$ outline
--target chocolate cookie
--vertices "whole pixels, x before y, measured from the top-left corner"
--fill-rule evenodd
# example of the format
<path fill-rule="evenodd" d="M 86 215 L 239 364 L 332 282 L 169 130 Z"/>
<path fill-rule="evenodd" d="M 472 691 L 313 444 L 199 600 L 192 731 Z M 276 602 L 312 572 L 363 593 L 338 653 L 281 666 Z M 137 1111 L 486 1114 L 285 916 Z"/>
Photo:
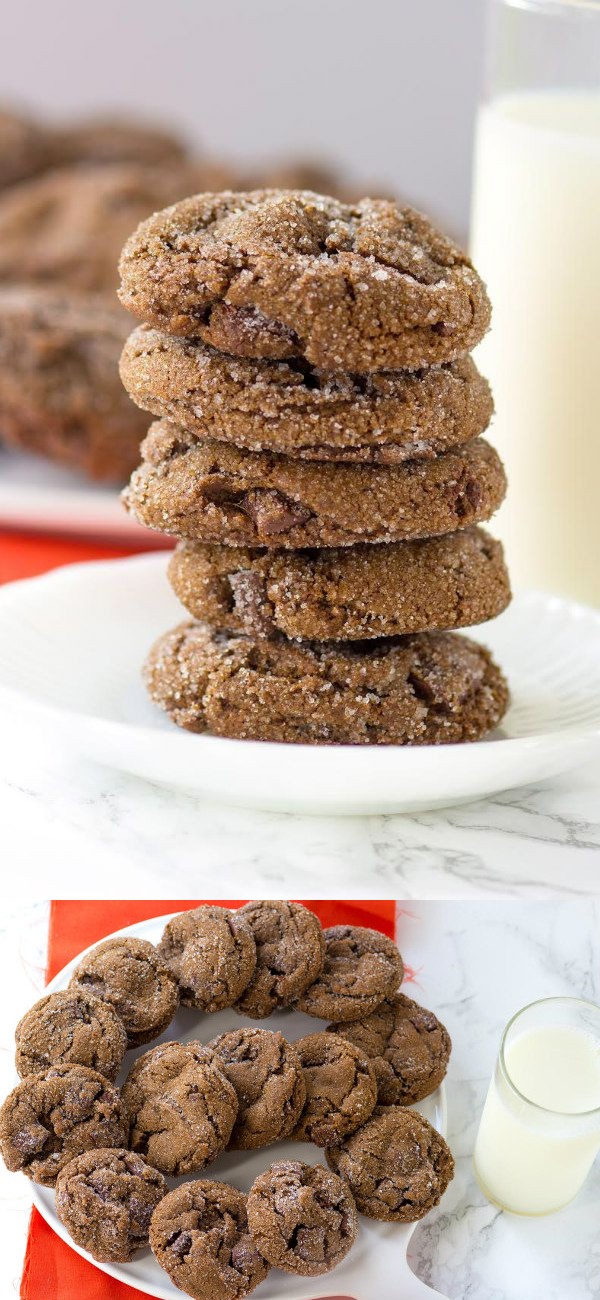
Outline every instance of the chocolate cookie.
<path fill-rule="evenodd" d="M 162 1174 L 148 1165 L 136 1154 L 122 1148 L 86 1152 L 70 1161 L 59 1175 L 56 1186 L 56 1212 L 73 1241 L 100 1262 L 128 1262 L 140 1250 L 148 1245 L 150 1220 L 156 1207 L 168 1192 L 168 1186 Z"/>
<path fill-rule="evenodd" d="M 181 541 L 169 562 L 168 576 L 174 591 L 191 615 L 216 629 L 270 637 L 280 633 L 293 639 L 314 641 L 369 639 L 469 626 L 497 616 L 510 601 L 510 587 L 501 544 L 477 527 L 436 538 L 379 545 L 364 544 L 345 548 L 290 551 L 258 550 Z"/>
<path fill-rule="evenodd" d="M 224 1150 L 229 1140 L 238 1108 L 236 1093 L 214 1053 L 198 1042 L 169 1042 L 155 1046 L 136 1060 L 123 1086 L 122 1099 L 130 1124 L 130 1147 L 163 1173 L 173 1175 L 185 1174 L 202 1169 Z"/>
<path fill-rule="evenodd" d="M 248 1197 L 248 1219 L 251 1232 L 259 1250 L 271 1264 L 288 1273 L 305 1276 L 316 1276 L 331 1271 L 341 1262 L 355 1241 L 358 1226 L 355 1202 L 348 1186 L 342 1179 L 319 1165 L 314 1166 L 294 1161 L 280 1161 L 255 1180 Z"/>
<path fill-rule="evenodd" d="M 376 1074 L 379 1104 L 384 1105 L 413 1105 L 436 1090 L 445 1076 L 452 1046 L 448 1031 L 435 1015 L 399 992 L 391 999 L 384 1001 L 368 1016 L 351 1024 L 337 1023 L 328 1026 L 328 1031 L 345 1038 L 371 1059 Z"/>
<path fill-rule="evenodd" d="M 127 1036 L 124 1026 L 110 1003 L 102 1001 L 80 988 L 55 992 L 40 999 L 20 1020 L 15 1033 L 16 1047 L 16 1067 L 21 1077 L 63 1064 L 80 1064 L 95 1070 L 109 1080 L 114 1081 L 121 1067 L 127 1046 Z"/>
<path fill-rule="evenodd" d="M 451 633 L 429 633 L 393 640 L 333 645 L 253 638 L 217 632 L 202 624 L 183 624 L 160 638 L 152 648 L 143 673 L 150 697 L 181 727 L 236 738 L 316 744 L 440 744 L 477 740 L 493 729 L 504 715 L 509 699 L 506 682 L 485 647 Z M 325 1019 L 338 1018 L 334 1009 L 323 1011 Z"/>
<path fill-rule="evenodd" d="M 179 136 L 162 126 L 126 117 L 96 117 L 82 119 L 68 125 L 51 128 L 49 132 L 49 141 L 55 166 L 70 166 L 81 163 L 108 164 L 127 162 L 140 165 L 159 166 L 182 162 L 187 156 L 186 146 Z"/>
<path fill-rule="evenodd" d="M 294 1042 L 303 1070 L 307 1099 L 299 1122 L 292 1135 L 294 1139 L 313 1143 L 320 1147 L 330 1146 L 342 1140 L 365 1122 L 374 1110 L 377 1100 L 377 1081 L 373 1065 L 365 1054 L 342 1036 L 331 1033 L 314 1033 Z"/>
<path fill-rule="evenodd" d="M 359 1212 L 370 1218 L 391 1222 L 411 1222 L 421 1219 L 439 1202 L 454 1174 L 453 1157 L 443 1137 L 419 1113 L 397 1106 L 377 1108 L 365 1125 L 341 1144 L 328 1149 L 326 1153 L 328 1165 L 350 1185 Z"/>
<path fill-rule="evenodd" d="M 21 1171 L 34 1181 L 46 1186 L 53 1186 L 58 1175 L 73 1157 L 91 1149 L 126 1146 L 127 1125 L 123 1106 L 117 1090 L 98 1072 L 79 1065 L 61 1065 L 26 1077 L 10 1094 L 0 1110 L 0 1150 L 7 1168 L 12 1172 Z"/>
<path fill-rule="evenodd" d="M 486 430 L 494 410 L 489 385 L 479 374 L 471 357 L 420 372 L 382 372 L 365 376 L 315 371 L 300 363 L 274 362 L 236 358 L 219 352 L 197 340 L 180 339 L 146 326 L 137 327 L 124 346 L 120 369 L 125 388 L 139 407 L 182 425 L 202 439 L 217 439 L 253 451 L 269 450 L 312 460 L 355 461 L 395 463 L 414 458 L 428 458 L 472 439 Z"/>
<path fill-rule="evenodd" d="M 251 453 L 220 442 L 202 442 L 178 426 L 165 421 L 153 424 L 142 446 L 143 463 L 134 473 L 123 500 L 141 524 L 181 537 L 233 546 L 259 546 L 289 548 L 345 546 L 361 542 L 391 542 L 452 532 L 489 518 L 502 502 L 507 482 L 498 453 L 483 439 L 476 439 L 463 447 L 430 460 L 411 460 L 395 466 L 370 466 L 301 461 L 269 453 Z"/>
<path fill-rule="evenodd" d="M 105 940 L 86 955 L 78 965 L 70 981 L 70 988 L 81 987 L 112 1005 L 125 1026 L 130 1047 L 142 1045 L 156 1038 L 167 1028 L 176 1012 L 179 1001 L 177 982 L 163 962 L 152 944 L 139 938 L 124 937 Z"/>
<path fill-rule="evenodd" d="M 157 951 L 178 981 L 181 1002 L 185 1005 L 198 1007 L 207 1012 L 215 1012 L 232 1005 L 248 985 L 256 967 L 256 948 L 251 929 L 239 912 L 216 906 L 202 906 L 193 910 L 181 913 L 167 924 Z"/>
<path fill-rule="evenodd" d="M 297 1054 L 280 1033 L 256 1028 L 243 1028 L 221 1034 L 209 1044 L 237 1096 L 239 1108 L 229 1143 L 229 1149 L 254 1149 L 285 1138 L 292 1132 L 302 1111 L 306 1098 L 306 1092 L 301 1065 Z"/>
<path fill-rule="evenodd" d="M 248 1229 L 246 1196 L 234 1187 L 216 1181 L 198 1180 L 178 1187 L 165 1197 L 153 1214 L 150 1230 L 150 1245 L 159 1264 L 167 1273 L 175 1286 L 197 1300 L 239 1300 L 250 1293 L 266 1277 L 270 1266 L 261 1255 Z"/>
<path fill-rule="evenodd" d="M 127 241 L 120 261 L 122 303 L 141 319 L 175 334 L 201 337 L 220 351 L 242 356 L 282 359 L 301 356 L 320 369 L 354 372 L 421 367 L 449 361 L 471 350 L 489 327 L 490 309 L 485 289 L 465 254 L 437 231 L 424 216 L 392 201 L 365 199 L 353 206 L 307 191 L 258 190 L 246 193 L 199 194 L 147 219 Z"/>
<path fill-rule="evenodd" d="M 0 290 L 0 434 L 7 444 L 37 453 L 96 479 L 124 483 L 139 460 L 139 446 L 147 427 L 143 417 L 126 395 L 118 378 L 117 361 L 126 329 L 124 313 L 110 298 L 100 295 L 83 295 L 55 288 L 20 286 Z"/>
<path fill-rule="evenodd" d="M 281 1007 L 289 1006 L 298 995 L 314 981 L 322 968 L 324 956 L 324 942 L 320 923 L 315 914 L 301 904 L 280 900 L 254 900 L 244 906 L 237 914 L 249 924 L 256 944 L 257 962 L 254 974 L 236 1006 L 237 1012 L 253 1019 L 265 1018 Z"/>
<path fill-rule="evenodd" d="M 308 1014 L 324 1019 L 336 1018 L 340 1022 L 353 1021 L 370 1012 L 398 988 L 403 978 L 404 970 L 402 959 L 394 942 L 379 931 L 357 926 L 339 925 L 325 930 L 325 959 L 322 973 L 296 1002 L 297 1008 Z"/>
<path fill-rule="evenodd" d="M 0 110 L 0 189 L 11 186 L 35 174 L 44 166 L 47 151 L 44 134 L 35 122 L 29 117 L 3 106 Z"/>

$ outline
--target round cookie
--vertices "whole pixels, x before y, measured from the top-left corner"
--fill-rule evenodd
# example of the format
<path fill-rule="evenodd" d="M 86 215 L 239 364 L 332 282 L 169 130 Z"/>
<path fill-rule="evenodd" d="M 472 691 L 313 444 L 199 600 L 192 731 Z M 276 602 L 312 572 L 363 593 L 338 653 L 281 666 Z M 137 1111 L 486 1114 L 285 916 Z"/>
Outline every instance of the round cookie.
<path fill-rule="evenodd" d="M 73 1241 L 100 1262 L 128 1262 L 140 1250 L 148 1245 L 150 1220 L 157 1205 L 168 1192 L 168 1186 L 162 1174 L 148 1165 L 136 1154 L 122 1148 L 86 1152 L 76 1157 L 61 1171 L 56 1184 L 56 1212 Z"/>
<path fill-rule="evenodd" d="M 442 537 L 377 545 L 365 544 L 342 548 L 292 551 L 255 550 L 180 541 L 169 562 L 168 575 L 175 594 L 191 615 L 217 629 L 261 637 L 282 634 L 291 639 L 315 641 L 369 639 L 470 626 L 497 616 L 510 601 L 510 585 L 501 544 L 476 526 Z"/>
<path fill-rule="evenodd" d="M 216 906 L 203 906 L 181 913 L 168 922 L 157 948 L 158 953 L 177 980 L 181 1002 L 185 1005 L 198 1007 L 207 1013 L 215 1012 L 232 1005 L 248 985 L 256 967 L 256 949 L 251 929 L 239 912 Z"/>
<path fill-rule="evenodd" d="M 357 926 L 339 925 L 325 929 L 325 959 L 322 973 L 296 1002 L 296 1007 L 307 1014 L 324 1019 L 336 1018 L 340 1022 L 355 1020 L 374 1010 L 377 1005 L 396 990 L 402 981 L 404 970 L 402 959 L 394 942 L 379 931 Z"/>
<path fill-rule="evenodd" d="M 389 542 L 448 533 L 488 519 L 502 502 L 507 482 L 498 453 L 481 438 L 430 460 L 411 460 L 395 466 L 373 466 L 301 461 L 269 453 L 251 453 L 220 442 L 202 442 L 178 426 L 165 421 L 153 424 L 142 446 L 143 462 L 133 475 L 124 496 L 125 505 L 141 524 L 180 537 L 233 546 L 258 546 L 289 548 L 345 546 L 362 542 Z"/>
<path fill-rule="evenodd" d="M 150 696 L 180 727 L 235 738 L 310 744 L 439 744 L 479 740 L 499 723 L 509 703 L 507 683 L 484 646 L 450 633 L 432 633 L 394 640 L 336 645 L 268 640 L 215 632 L 204 624 L 183 624 L 162 636 L 151 650 L 143 673 Z M 325 1019 L 337 1018 L 335 1011 L 325 1010 Z"/>
<path fill-rule="evenodd" d="M 236 1093 L 214 1053 L 198 1042 L 168 1042 L 152 1048 L 136 1060 L 122 1088 L 122 1099 L 130 1125 L 130 1147 L 163 1173 L 171 1175 L 187 1174 L 204 1168 L 224 1150 L 229 1140 L 238 1109 Z"/>
<path fill-rule="evenodd" d="M 326 1033 L 314 1033 L 294 1042 L 303 1070 L 307 1099 L 299 1122 L 292 1135 L 294 1139 L 313 1143 L 320 1147 L 327 1147 L 341 1141 L 365 1122 L 374 1110 L 377 1100 L 377 1081 L 373 1065 L 365 1054 L 342 1036 Z"/>
<path fill-rule="evenodd" d="M 256 1028 L 242 1028 L 221 1034 L 209 1044 L 238 1098 L 238 1113 L 229 1142 L 229 1149 L 252 1149 L 264 1146 L 289 1136 L 296 1126 L 306 1099 L 306 1092 L 301 1064 L 295 1050 L 280 1033 Z"/>
<path fill-rule="evenodd" d="M 103 941 L 88 953 L 77 966 L 70 982 L 71 989 L 80 987 L 112 1005 L 125 1026 L 130 1047 L 142 1045 L 156 1038 L 167 1028 L 174 1016 L 179 1003 L 178 987 L 175 978 L 162 961 L 153 945 L 147 941 L 132 937 L 122 937 Z"/>
<path fill-rule="evenodd" d="M 3 443 L 39 454 L 95 479 L 123 484 L 139 461 L 139 449 L 147 423 L 123 390 L 117 371 L 117 361 L 127 327 L 123 311 L 106 295 L 86 295 L 40 286 L 17 286 L 0 290 L 0 429 Z"/>
<path fill-rule="evenodd" d="M 370 1059 L 375 1071 L 380 1105 L 413 1105 L 436 1090 L 445 1076 L 452 1046 L 448 1031 L 435 1015 L 401 993 L 397 993 L 392 999 L 385 1000 L 368 1016 L 351 1024 L 337 1023 L 328 1026 L 328 1032 L 344 1037 Z"/>
<path fill-rule="evenodd" d="M 261 190 L 244 193 L 199 194 L 149 218 L 129 238 L 121 255 L 121 302 L 141 319 L 175 334 L 199 336 L 220 351 L 242 356 L 282 359 L 303 357 L 317 368 L 361 373 L 376 370 L 415 369 L 448 361 L 470 351 L 486 332 L 491 313 L 485 288 L 466 255 L 432 226 L 426 217 L 393 201 L 364 199 L 352 206 L 308 191 Z"/>
<path fill-rule="evenodd" d="M 261 1019 L 270 1015 L 279 1008 L 287 1006 L 316 979 L 322 968 L 324 957 L 324 942 L 321 925 L 315 914 L 301 904 L 280 900 L 253 900 L 237 912 L 250 926 L 256 944 L 257 962 L 253 977 L 236 1005 L 236 1011 L 252 1019 Z"/>
<path fill-rule="evenodd" d="M 73 1157 L 91 1149 L 126 1146 L 127 1125 L 123 1106 L 118 1091 L 98 1072 L 79 1065 L 61 1065 L 26 1077 L 10 1094 L 0 1109 L 0 1150 L 7 1168 L 12 1172 L 21 1171 L 34 1181 L 46 1186 L 53 1186 L 58 1175 Z"/>
<path fill-rule="evenodd" d="M 253 451 L 269 450 L 311 460 L 364 461 L 371 463 L 395 463 L 414 458 L 429 458 L 482 434 L 490 422 L 493 406 L 490 389 L 470 357 L 420 372 L 382 372 L 364 376 L 311 370 L 297 363 L 259 361 L 228 356 L 197 340 L 179 339 L 147 326 L 139 326 L 130 336 L 121 355 L 120 372 L 125 388 L 139 407 L 181 425 L 202 439 L 216 439 Z"/>
<path fill-rule="evenodd" d="M 81 988 L 55 992 L 42 997 L 19 1021 L 15 1034 L 17 1071 L 21 1077 L 63 1064 L 80 1064 L 92 1069 L 111 1081 L 115 1080 L 121 1067 L 127 1046 L 127 1033 L 114 1008 Z"/>
<path fill-rule="evenodd" d="M 183 161 L 188 153 L 185 145 L 179 137 L 164 127 L 132 118 L 96 116 L 88 119 L 83 118 L 71 124 L 52 128 L 48 135 L 55 166 L 70 166 L 81 163 L 106 165 L 125 162 L 158 167 Z"/>
<path fill-rule="evenodd" d="M 246 1196 L 236 1188 L 224 1183 L 205 1180 L 198 1180 L 180 1186 L 166 1196 L 154 1212 L 150 1228 L 150 1246 L 159 1264 L 166 1272 L 175 1286 L 197 1300 L 239 1300 L 252 1292 L 267 1275 L 270 1266 L 261 1255 L 248 1229 Z"/>
<path fill-rule="evenodd" d="M 356 1206 L 350 1189 L 342 1178 L 318 1165 L 314 1166 L 294 1161 L 282 1161 L 274 1164 L 255 1180 L 248 1197 L 248 1219 L 251 1232 L 259 1250 L 271 1264 L 288 1273 L 304 1276 L 316 1276 L 329 1272 L 339 1264 L 353 1245 L 358 1229 Z"/>
<path fill-rule="evenodd" d="M 453 1157 L 443 1137 L 417 1112 L 395 1106 L 378 1108 L 364 1126 L 341 1144 L 328 1149 L 326 1155 L 329 1166 L 349 1184 L 359 1212 L 370 1218 L 391 1222 L 413 1222 L 420 1219 L 438 1204 L 454 1174 Z"/>

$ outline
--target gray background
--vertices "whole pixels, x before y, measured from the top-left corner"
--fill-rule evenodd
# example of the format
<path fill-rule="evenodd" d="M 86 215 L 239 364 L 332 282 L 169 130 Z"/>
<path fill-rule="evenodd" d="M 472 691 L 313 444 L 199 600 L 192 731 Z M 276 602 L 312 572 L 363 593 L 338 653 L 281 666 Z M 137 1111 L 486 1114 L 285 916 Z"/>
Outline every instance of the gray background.
<path fill-rule="evenodd" d="M 467 227 L 473 119 L 482 77 L 482 43 L 485 0 L 50 0 L 24 0 L 3 10 L 1 98 L 21 100 L 52 115 L 84 107 L 128 106 L 175 119 L 213 150 L 235 158 L 279 156 L 289 152 L 337 158 L 366 190 L 370 181 L 387 184 L 438 217 L 450 229 L 463 235 Z"/>

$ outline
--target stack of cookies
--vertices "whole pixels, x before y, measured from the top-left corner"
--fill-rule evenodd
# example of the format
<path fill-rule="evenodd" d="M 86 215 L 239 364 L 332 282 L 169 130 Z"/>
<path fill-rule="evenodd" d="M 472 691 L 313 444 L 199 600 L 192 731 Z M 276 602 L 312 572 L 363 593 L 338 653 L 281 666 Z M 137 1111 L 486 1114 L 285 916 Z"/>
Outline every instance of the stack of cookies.
<path fill-rule="evenodd" d="M 492 415 L 491 391 L 469 355 L 488 327 L 490 310 L 484 286 L 466 257 L 422 216 L 391 201 L 366 199 L 353 206 L 306 191 L 199 194 L 149 218 L 128 240 L 121 259 L 121 302 L 143 321 L 125 345 L 120 371 L 127 390 L 140 407 L 160 417 L 151 427 L 125 500 L 140 522 L 181 539 L 170 566 L 170 583 L 194 619 L 160 638 L 144 670 L 151 697 L 182 727 L 231 737 L 312 743 L 424 744 L 476 740 L 500 722 L 509 696 L 501 673 L 483 647 L 449 631 L 492 619 L 509 603 L 510 591 L 500 546 L 479 527 L 500 505 L 507 485 L 498 453 L 481 437 Z"/>

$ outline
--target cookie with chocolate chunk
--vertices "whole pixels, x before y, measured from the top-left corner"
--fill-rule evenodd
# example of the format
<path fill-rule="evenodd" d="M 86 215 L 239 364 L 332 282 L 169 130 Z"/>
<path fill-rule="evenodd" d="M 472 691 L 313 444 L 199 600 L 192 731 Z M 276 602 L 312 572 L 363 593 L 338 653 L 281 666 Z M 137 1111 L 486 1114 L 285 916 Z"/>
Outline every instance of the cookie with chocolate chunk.
<path fill-rule="evenodd" d="M 134 473 L 123 498 L 127 508 L 143 525 L 180 537 L 209 543 L 276 548 L 332 547 L 420 538 L 452 532 L 490 518 L 502 501 L 507 481 L 497 452 L 481 438 L 430 460 L 414 460 L 387 467 L 300 461 L 276 454 L 247 452 L 224 443 L 203 442 L 181 427 L 164 420 L 152 425 L 142 447 L 143 463 Z"/>
<path fill-rule="evenodd" d="M 370 1012 L 400 986 L 404 972 L 402 959 L 394 942 L 379 931 L 357 926 L 339 925 L 324 930 L 325 958 L 322 972 L 317 979 L 296 1002 L 296 1007 L 307 1014 L 324 1019 L 335 1017 L 338 1021 L 353 1021 Z"/>
<path fill-rule="evenodd" d="M 422 371 L 382 372 L 364 376 L 315 370 L 302 363 L 254 360 L 228 356 L 199 341 L 178 338 L 144 325 L 132 332 L 123 349 L 120 366 L 123 384 L 137 405 L 158 416 L 168 418 L 204 439 L 211 438 L 253 451 L 268 450 L 304 459 L 392 464 L 415 458 L 427 458 L 468 442 L 486 430 L 494 410 L 489 386 L 470 357 Z"/>
<path fill-rule="evenodd" d="M 7 1098 L 0 1111 L 0 1152 L 9 1171 L 21 1171 L 34 1181 L 45 1186 L 53 1186 L 60 1172 L 74 1156 L 90 1149 L 125 1146 L 127 1142 L 127 1127 L 125 1111 L 118 1091 L 98 1072 L 82 1065 L 57 1065 L 45 1071 L 26 1076 Z"/>
<path fill-rule="evenodd" d="M 251 1232 L 260 1252 L 273 1265 L 285 1272 L 303 1276 L 318 1276 L 331 1271 L 342 1261 L 354 1243 L 358 1229 L 356 1207 L 350 1188 L 342 1178 L 318 1165 L 314 1166 L 297 1161 L 279 1161 L 255 1180 L 248 1197 L 248 1219 Z"/>
<path fill-rule="evenodd" d="M 281 633 L 291 639 L 333 641 L 380 638 L 417 632 L 465 627 L 497 616 L 510 601 L 510 587 L 501 544 L 477 527 L 436 538 L 379 545 L 365 544 L 350 547 L 291 551 L 238 548 L 187 541 L 179 543 L 170 560 L 167 572 L 174 592 L 191 615 L 219 630 L 271 637 Z"/>
<path fill-rule="evenodd" d="M 324 956 L 324 943 L 321 925 L 316 915 L 301 904 L 285 900 L 253 900 L 240 909 L 237 916 L 249 925 L 255 941 L 257 958 L 255 971 L 248 985 L 236 1004 L 236 1011 L 252 1019 L 265 1018 L 277 1010 L 290 1005 L 317 977 L 322 968 Z"/>
<path fill-rule="evenodd" d="M 509 698 L 505 680 L 485 647 L 451 633 L 427 633 L 404 638 L 342 645 L 292 642 L 220 633 L 201 623 L 186 623 L 161 636 L 151 650 L 143 673 L 150 697 L 178 725 L 190 730 L 237 738 L 316 744 L 439 744 L 478 740 L 494 728 L 505 714 Z M 334 1008 L 323 1012 L 326 1019 L 338 1018 Z"/>
<path fill-rule="evenodd" d="M 138 938 L 128 936 L 104 940 L 82 958 L 71 977 L 70 988 L 82 988 L 112 1005 L 125 1027 L 130 1047 L 142 1045 L 159 1036 L 171 1022 L 179 1004 L 177 980 L 160 958 L 153 944 Z"/>
<path fill-rule="evenodd" d="M 238 1101 L 238 1112 L 229 1142 L 230 1149 L 254 1149 L 285 1138 L 293 1131 L 301 1113 L 306 1099 L 306 1090 L 301 1065 L 294 1047 L 287 1042 L 280 1033 L 256 1028 L 242 1028 L 221 1034 L 209 1044 L 224 1074 L 235 1090 Z"/>
<path fill-rule="evenodd" d="M 299 1122 L 292 1135 L 295 1140 L 311 1142 L 321 1147 L 331 1146 L 359 1128 L 370 1116 L 377 1102 L 377 1081 L 373 1065 L 364 1052 L 342 1036 L 331 1033 L 313 1033 L 293 1042 L 302 1066 L 307 1096 Z"/>
<path fill-rule="evenodd" d="M 239 910 L 233 911 L 223 907 L 204 905 L 173 917 L 164 930 L 157 951 L 176 978 L 179 986 L 180 1000 L 185 1005 L 198 1007 L 207 1012 L 215 1012 L 232 1005 L 248 986 L 256 967 L 256 947 L 251 929 Z"/>
<path fill-rule="evenodd" d="M 252 1292 L 267 1275 L 270 1265 L 262 1256 L 248 1229 L 247 1198 L 241 1191 L 227 1184 L 206 1180 L 197 1180 L 179 1186 L 164 1198 L 153 1214 L 150 1227 L 150 1245 L 158 1263 L 166 1272 L 175 1286 L 197 1300 L 240 1300 Z"/>
<path fill-rule="evenodd" d="M 123 1024 L 111 1004 L 94 996 L 82 987 L 55 992 L 42 997 L 20 1020 L 15 1033 L 17 1070 L 21 1077 L 62 1064 L 81 1064 L 97 1071 L 109 1080 L 114 1081 L 122 1064 L 127 1046 L 127 1035 Z"/>
<path fill-rule="evenodd" d="M 129 1262 L 139 1250 L 148 1246 L 150 1220 L 156 1207 L 168 1191 L 168 1185 L 161 1173 L 147 1164 L 137 1155 L 125 1149 L 108 1149 L 86 1152 L 72 1159 L 60 1173 L 56 1186 L 56 1209 L 58 1216 L 74 1242 L 100 1262 Z"/>
<path fill-rule="evenodd" d="M 217 1158 L 227 1145 L 238 1110 L 236 1093 L 214 1052 L 198 1042 L 169 1042 L 155 1046 L 136 1060 L 123 1086 L 122 1099 L 130 1126 L 130 1147 L 156 1168 L 169 1175 L 181 1175 L 202 1169 Z"/>
<path fill-rule="evenodd" d="M 471 350 L 489 327 L 490 309 L 485 288 L 466 255 L 432 226 L 426 217 L 393 201 L 365 198 L 353 206 L 309 191 L 260 190 L 243 193 L 199 194 L 147 219 L 127 241 L 120 261 L 122 303 L 141 319 L 177 335 L 199 336 L 222 352 L 243 356 L 282 359 L 301 357 L 320 369 L 362 373 L 377 370 L 415 369 L 450 361 Z"/>
<path fill-rule="evenodd" d="M 397 1106 L 377 1108 L 367 1123 L 342 1143 L 327 1149 L 326 1155 L 329 1166 L 347 1182 L 354 1196 L 359 1212 L 370 1218 L 387 1222 L 413 1222 L 422 1218 L 439 1202 L 454 1174 L 453 1157 L 444 1139 L 425 1118 L 416 1112 Z"/>
<path fill-rule="evenodd" d="M 445 1076 L 452 1046 L 450 1037 L 445 1027 L 434 1014 L 400 992 L 391 999 L 386 999 L 371 1014 L 352 1023 L 335 1023 L 327 1027 L 329 1033 L 346 1039 L 371 1060 L 377 1079 L 379 1104 L 384 1105 L 413 1105 L 436 1090 Z"/>

